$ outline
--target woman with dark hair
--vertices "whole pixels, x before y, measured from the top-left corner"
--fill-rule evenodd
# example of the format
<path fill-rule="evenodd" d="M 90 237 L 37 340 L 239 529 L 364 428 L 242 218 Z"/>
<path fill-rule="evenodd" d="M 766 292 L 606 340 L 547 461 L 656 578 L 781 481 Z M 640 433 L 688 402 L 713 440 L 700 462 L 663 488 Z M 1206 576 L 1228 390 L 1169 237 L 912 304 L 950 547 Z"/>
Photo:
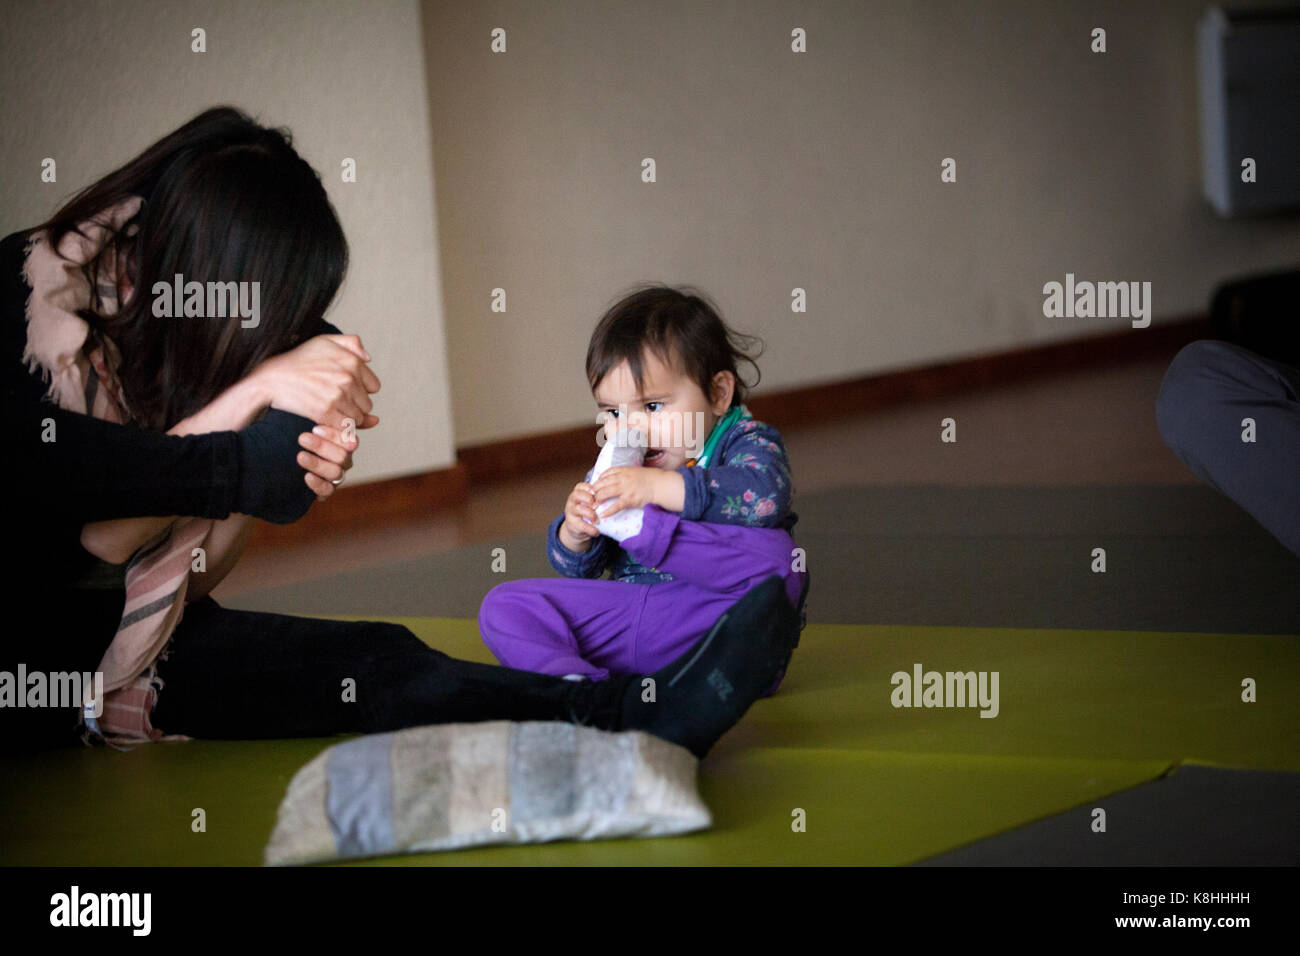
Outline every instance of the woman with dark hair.
<path fill-rule="evenodd" d="M 0 313 L 5 421 L 19 451 L 4 473 L 22 552 L 7 585 L 10 613 L 0 673 L 39 675 L 103 672 L 103 692 L 78 707 L 41 706 L 26 686 L 16 686 L 24 706 L 0 693 L 5 749 L 27 749 L 73 742 L 301 736 L 380 731 L 446 721 L 569 720 L 611 730 L 642 729 L 703 754 L 747 709 L 787 661 L 798 628 L 776 578 L 764 583 L 722 616 L 704 641 L 653 677 L 655 694 L 637 676 L 581 683 L 448 658 L 394 623 L 329 621 L 222 609 L 208 594 L 237 561 L 255 517 L 282 524 L 296 520 L 342 481 L 357 445 L 353 429 L 378 425 L 370 396 L 380 388 L 363 345 L 322 319 L 347 270 L 347 245 L 319 177 L 294 150 L 287 133 L 262 127 L 235 109 L 209 109 L 72 199 L 42 226 L 13 234 L 0 243 Z"/>

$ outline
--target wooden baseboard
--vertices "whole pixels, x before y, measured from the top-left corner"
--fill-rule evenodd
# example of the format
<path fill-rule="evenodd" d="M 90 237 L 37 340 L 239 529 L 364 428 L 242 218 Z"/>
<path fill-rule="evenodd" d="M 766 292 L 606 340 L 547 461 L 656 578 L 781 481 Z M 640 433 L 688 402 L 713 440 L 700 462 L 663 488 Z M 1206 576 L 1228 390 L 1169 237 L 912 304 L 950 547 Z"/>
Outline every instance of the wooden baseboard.
<path fill-rule="evenodd" d="M 1062 342 L 971 357 L 960 360 L 753 396 L 747 403 L 756 417 L 782 429 L 826 422 L 904 402 L 927 399 L 1035 377 L 1072 372 L 1130 360 L 1172 355 L 1195 339 L 1212 337 L 1206 315 L 1140 329 L 1126 330 Z M 306 518 L 289 526 L 257 522 L 252 541 L 262 545 L 299 544 L 386 522 L 409 522 L 463 502 L 472 486 L 536 473 L 540 467 L 589 465 L 596 451 L 596 423 L 457 449 L 458 463 L 448 468 L 339 489 L 325 507 L 314 507 Z"/>
<path fill-rule="evenodd" d="M 748 404 L 755 417 L 781 428 L 821 423 L 851 414 L 859 414 L 907 401 L 918 401 L 1001 384 L 1166 355 L 1171 359 L 1180 348 L 1198 339 L 1210 337 L 1208 316 L 1201 315 L 1139 330 L 1128 330 L 970 357 L 958 360 L 756 396 Z"/>
<path fill-rule="evenodd" d="M 1114 363 L 1166 355 L 1171 358 L 1181 347 L 1197 339 L 1211 337 L 1207 316 L 1202 315 L 1135 330 L 1130 329 L 1067 341 L 976 356 L 948 362 L 752 396 L 746 403 L 755 417 L 780 429 L 821 423 L 906 402 L 926 399 L 1047 375 L 1060 374 Z M 459 448 L 458 460 L 465 466 L 471 485 L 513 478 L 535 472 L 539 465 L 588 465 L 597 453 L 595 422 L 590 425 Z"/>
<path fill-rule="evenodd" d="M 539 466 L 571 465 L 586 461 L 590 463 L 599 449 L 597 443 L 598 425 L 593 421 L 590 425 L 553 431 L 473 446 L 458 448 L 457 453 L 459 463 L 465 467 L 471 484 L 499 481 L 537 472 Z"/>

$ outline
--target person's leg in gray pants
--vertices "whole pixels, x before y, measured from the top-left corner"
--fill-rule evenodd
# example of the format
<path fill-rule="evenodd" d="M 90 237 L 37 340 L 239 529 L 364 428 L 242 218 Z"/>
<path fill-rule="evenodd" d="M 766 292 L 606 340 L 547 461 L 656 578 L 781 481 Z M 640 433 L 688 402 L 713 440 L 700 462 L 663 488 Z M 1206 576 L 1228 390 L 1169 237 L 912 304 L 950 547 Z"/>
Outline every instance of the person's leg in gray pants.
<path fill-rule="evenodd" d="M 1157 423 L 1164 441 L 1197 476 L 1240 505 L 1291 551 L 1300 556 L 1300 369 L 1265 357 L 1234 344 L 1213 339 L 1190 343 L 1179 352 L 1166 372 L 1157 401 Z M 1247 431 L 1244 419 L 1254 420 L 1254 442 L 1242 440 Z"/>

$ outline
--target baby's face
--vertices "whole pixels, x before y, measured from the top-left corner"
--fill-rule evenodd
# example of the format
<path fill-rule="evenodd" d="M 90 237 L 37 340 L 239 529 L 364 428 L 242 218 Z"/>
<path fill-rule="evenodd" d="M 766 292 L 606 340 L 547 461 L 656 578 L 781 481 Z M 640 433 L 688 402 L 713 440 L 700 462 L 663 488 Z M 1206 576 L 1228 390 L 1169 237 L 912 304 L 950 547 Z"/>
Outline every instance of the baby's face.
<path fill-rule="evenodd" d="M 618 427 L 636 427 L 646 432 L 648 448 L 644 465 L 667 470 L 675 470 L 700 453 L 709 434 L 730 401 L 730 395 L 712 403 L 695 381 L 666 363 L 649 349 L 642 355 L 643 385 L 638 388 L 627 361 L 613 368 L 597 385 L 593 394 L 605 419 L 606 440 L 612 440 Z"/>

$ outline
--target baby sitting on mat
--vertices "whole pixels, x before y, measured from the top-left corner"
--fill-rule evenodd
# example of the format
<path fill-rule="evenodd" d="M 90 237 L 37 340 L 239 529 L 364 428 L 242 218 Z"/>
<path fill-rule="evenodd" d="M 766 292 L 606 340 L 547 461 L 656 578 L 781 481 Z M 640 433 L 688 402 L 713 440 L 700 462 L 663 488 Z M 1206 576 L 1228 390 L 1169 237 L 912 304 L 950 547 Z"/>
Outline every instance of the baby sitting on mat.
<path fill-rule="evenodd" d="M 752 418 L 743 404 L 746 386 L 737 373 L 738 362 L 754 363 L 756 339 L 732 331 L 702 297 L 655 285 L 626 296 L 606 313 L 591 336 L 586 363 L 587 378 L 604 417 L 606 442 L 592 472 L 574 488 L 548 532 L 549 563 L 570 580 L 533 579 L 508 582 L 491 589 L 480 608 L 479 623 L 483 639 L 502 665 L 573 679 L 601 680 L 613 674 L 645 674 L 669 664 L 697 643 L 725 611 L 768 576 L 780 575 L 802 622 L 808 577 L 790 532 L 797 519 L 790 508 L 793 491 L 788 458 L 777 430 Z M 766 694 L 774 693 L 784 677 L 784 670 Z M 614 580 L 596 580 L 611 568 Z"/>

